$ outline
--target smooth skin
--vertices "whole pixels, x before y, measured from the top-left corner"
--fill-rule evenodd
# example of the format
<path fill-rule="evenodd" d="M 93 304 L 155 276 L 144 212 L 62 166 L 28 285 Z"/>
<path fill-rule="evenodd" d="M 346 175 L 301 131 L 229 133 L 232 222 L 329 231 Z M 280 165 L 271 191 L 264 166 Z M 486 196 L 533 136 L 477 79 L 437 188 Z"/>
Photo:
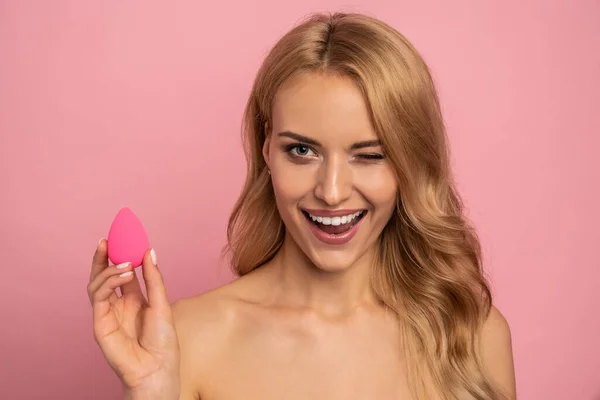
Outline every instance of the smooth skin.
<path fill-rule="evenodd" d="M 93 307 L 94 329 L 94 338 L 101 348 L 109 364 L 121 379 L 127 391 L 141 393 L 158 390 L 169 393 L 169 397 L 176 398 L 179 391 L 179 347 L 171 308 L 161 274 L 154 261 L 156 257 L 153 250 L 146 251 L 143 262 L 143 273 L 148 299 L 143 295 L 140 284 L 130 263 L 108 266 L 107 240 L 101 239 L 93 258 L 88 294 Z M 121 292 L 120 296 L 115 292 L 118 287 Z"/>
<path fill-rule="evenodd" d="M 120 277 L 128 268 L 120 270 L 108 265 L 105 242 L 101 242 L 95 255 L 89 292 L 94 309 L 94 330 L 96 339 L 111 366 L 124 383 L 126 397 L 130 399 L 230 400 L 361 399 L 410 399 L 406 377 L 407 366 L 402 359 L 397 318 L 380 303 L 370 288 L 369 271 L 377 239 L 392 213 L 397 189 L 391 169 L 376 142 L 356 149 L 353 144 L 377 141 L 377 137 L 370 124 L 366 106 L 359 90 L 348 79 L 326 75 L 302 75 L 285 84 L 277 94 L 273 108 L 273 126 L 262 153 L 270 169 L 279 212 L 287 228 L 283 246 L 274 258 L 262 267 L 224 286 L 196 297 L 180 300 L 170 306 L 160 273 L 148 251 L 142 269 L 149 298 L 145 300 L 134 275 Z M 481 357 L 492 378 L 516 399 L 510 328 L 500 312 L 494 307 L 479 338 L 483 349 Z M 363 209 L 368 211 L 355 237 L 345 245 L 325 245 L 313 235 L 302 213 L 303 209 Z M 309 144 L 296 140 L 298 134 L 318 143 Z M 120 297 L 114 292 L 119 286 L 124 294 Z"/>

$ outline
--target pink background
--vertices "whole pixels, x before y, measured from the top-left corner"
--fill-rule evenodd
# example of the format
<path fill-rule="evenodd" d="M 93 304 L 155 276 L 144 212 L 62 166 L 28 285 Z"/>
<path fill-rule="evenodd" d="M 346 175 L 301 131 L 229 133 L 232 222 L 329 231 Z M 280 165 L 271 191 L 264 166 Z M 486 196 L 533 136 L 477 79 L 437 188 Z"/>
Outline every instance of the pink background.
<path fill-rule="evenodd" d="M 255 73 L 264 54 L 277 39 L 307 12 L 338 9 L 364 11 L 384 19 L 409 37 L 429 62 L 439 83 L 460 187 L 481 235 L 497 304 L 512 326 L 519 399 L 600 400 L 600 262 L 598 257 L 600 121 L 600 1 L 584 1 L 366 1 L 362 4 L 331 0 L 234 2 L 154 1 L 4 1 L 0 1 L 0 250 L 2 274 L 0 280 L 0 399 L 120 399 L 120 385 L 94 342 L 86 289 L 91 255 L 120 206 L 131 206 L 144 222 L 159 258 L 172 301 L 225 283 L 231 276 L 217 258 L 225 239 L 226 220 L 243 181 L 244 163 L 239 137 L 242 110 Z"/>

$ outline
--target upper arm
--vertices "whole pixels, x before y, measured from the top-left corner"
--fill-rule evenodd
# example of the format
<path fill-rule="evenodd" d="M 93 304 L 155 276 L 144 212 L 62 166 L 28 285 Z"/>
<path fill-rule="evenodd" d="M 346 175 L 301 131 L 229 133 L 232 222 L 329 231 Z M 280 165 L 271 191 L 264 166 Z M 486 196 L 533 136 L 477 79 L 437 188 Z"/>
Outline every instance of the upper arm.
<path fill-rule="evenodd" d="M 172 309 L 174 322 L 178 338 L 180 353 L 180 393 L 179 400 L 199 400 L 200 398 L 197 392 L 195 381 L 196 377 L 192 375 L 192 369 L 190 365 L 191 360 L 189 356 L 190 338 L 189 304 L 189 300 L 183 299 L 172 304 Z"/>
<path fill-rule="evenodd" d="M 191 298 L 179 300 L 172 305 L 174 321 L 180 348 L 180 400 L 199 400 L 211 390 L 215 371 L 222 365 L 222 349 L 226 348 L 226 343 L 228 336 L 227 309 L 223 307 L 224 302 L 218 291 L 213 291 Z"/>
<path fill-rule="evenodd" d="M 507 394 L 510 399 L 516 399 L 516 388 L 511 335 L 509 324 L 499 310 L 494 307 L 492 307 L 482 330 L 480 337 L 480 343 L 481 359 L 484 368 L 487 374 L 497 386 Z"/>

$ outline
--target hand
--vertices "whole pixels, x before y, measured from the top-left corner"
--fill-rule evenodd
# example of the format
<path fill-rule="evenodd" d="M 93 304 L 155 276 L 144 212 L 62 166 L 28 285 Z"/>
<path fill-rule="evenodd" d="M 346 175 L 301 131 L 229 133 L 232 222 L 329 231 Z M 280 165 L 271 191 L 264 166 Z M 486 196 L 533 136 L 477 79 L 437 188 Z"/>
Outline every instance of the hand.
<path fill-rule="evenodd" d="M 179 398 L 179 366 L 180 352 L 171 309 L 161 274 L 157 267 L 153 250 L 147 251 L 144 257 L 142 268 L 148 299 L 144 298 L 137 275 L 130 264 L 123 266 L 108 265 L 107 242 L 103 239 L 99 244 L 93 258 L 88 294 L 93 307 L 94 337 L 109 364 L 122 381 L 126 393 L 160 394 L 161 398 Z M 115 290 L 119 287 L 121 291 L 120 297 Z"/>

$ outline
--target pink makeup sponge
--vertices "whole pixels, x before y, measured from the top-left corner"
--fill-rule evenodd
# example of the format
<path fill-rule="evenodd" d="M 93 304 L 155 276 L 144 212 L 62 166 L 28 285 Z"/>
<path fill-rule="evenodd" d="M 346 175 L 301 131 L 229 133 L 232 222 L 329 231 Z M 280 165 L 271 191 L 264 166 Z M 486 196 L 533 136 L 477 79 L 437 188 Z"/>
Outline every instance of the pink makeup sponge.
<path fill-rule="evenodd" d="M 134 268 L 141 266 L 145 252 L 149 249 L 149 242 L 147 234 L 142 223 L 136 215 L 129 208 L 125 207 L 120 209 L 113 221 L 110 228 L 107 240 L 108 257 L 113 264 L 118 264 L 130 262 Z"/>

